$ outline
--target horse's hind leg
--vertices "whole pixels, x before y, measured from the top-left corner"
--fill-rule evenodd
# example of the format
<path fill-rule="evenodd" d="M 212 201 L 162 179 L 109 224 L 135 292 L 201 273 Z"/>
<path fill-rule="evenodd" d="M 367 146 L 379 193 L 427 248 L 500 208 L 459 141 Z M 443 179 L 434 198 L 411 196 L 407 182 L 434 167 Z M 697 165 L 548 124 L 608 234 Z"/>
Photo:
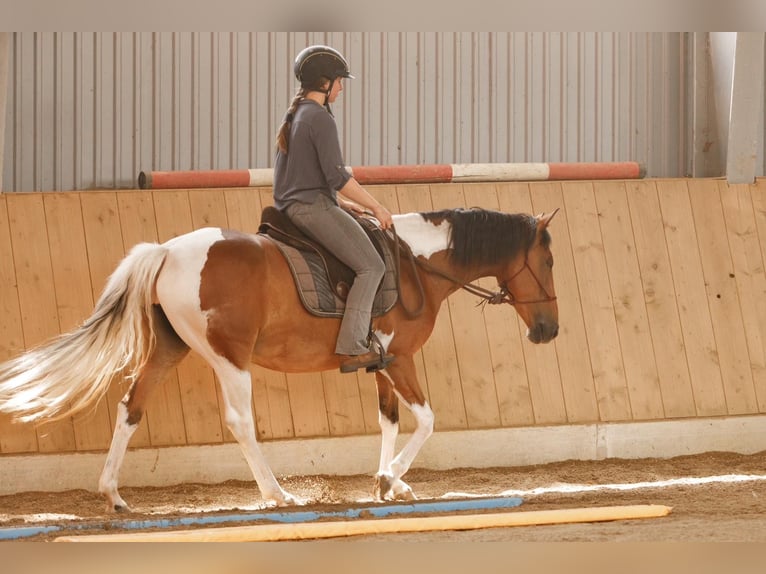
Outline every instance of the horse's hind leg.
<path fill-rule="evenodd" d="M 198 289 L 213 300 L 194 304 L 175 296 L 175 286 L 169 282 L 170 278 L 192 283 L 197 275 L 189 265 L 179 270 L 177 262 L 164 269 L 168 272 L 166 282 L 160 277 L 157 284 L 157 293 L 177 334 L 214 369 L 222 394 L 224 420 L 240 447 L 258 485 L 262 498 L 280 506 L 296 504 L 297 500 L 281 488 L 262 453 L 257 441 L 252 406 L 252 385 L 249 367 L 258 332 L 257 328 L 238 297 L 240 284 L 218 287 L 216 298 L 211 295 L 212 287 L 205 284 Z M 209 260 L 202 275 L 212 274 L 214 268 L 221 272 L 240 272 L 216 268 Z M 200 313 L 202 306 L 206 310 Z"/>
<path fill-rule="evenodd" d="M 168 322 L 164 312 L 156 304 L 153 308 L 153 321 L 156 339 L 156 345 L 148 360 L 122 400 L 118 403 L 115 429 L 105 464 L 99 482 L 99 492 L 103 494 L 107 501 L 107 511 L 129 511 L 128 506 L 118 492 L 118 476 L 129 442 L 137 427 L 145 411 L 147 400 L 152 390 L 161 383 L 169 370 L 180 362 L 190 349 L 178 336 Z"/>
<path fill-rule="evenodd" d="M 225 358 L 212 352 L 204 356 L 213 367 L 219 379 L 224 405 L 224 413 L 226 424 L 239 444 L 257 483 L 263 499 L 273 502 L 278 506 L 292 505 L 300 503 L 295 497 L 283 490 L 277 481 L 266 460 L 256 439 L 255 427 L 252 410 L 252 384 L 250 372 L 245 368 L 240 368 Z"/>

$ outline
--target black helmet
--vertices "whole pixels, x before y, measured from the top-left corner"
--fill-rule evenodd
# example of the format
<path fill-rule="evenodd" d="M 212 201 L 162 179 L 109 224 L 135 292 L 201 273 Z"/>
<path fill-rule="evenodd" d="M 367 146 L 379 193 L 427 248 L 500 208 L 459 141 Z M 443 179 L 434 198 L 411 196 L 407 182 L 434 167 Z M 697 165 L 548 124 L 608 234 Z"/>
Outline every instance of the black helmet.
<path fill-rule="evenodd" d="M 337 77 L 354 78 L 349 71 L 348 63 L 340 52 L 328 46 L 322 45 L 314 45 L 304 49 L 297 55 L 294 65 L 294 74 L 304 87 L 315 88 L 320 78 L 324 77 L 332 81 Z"/>

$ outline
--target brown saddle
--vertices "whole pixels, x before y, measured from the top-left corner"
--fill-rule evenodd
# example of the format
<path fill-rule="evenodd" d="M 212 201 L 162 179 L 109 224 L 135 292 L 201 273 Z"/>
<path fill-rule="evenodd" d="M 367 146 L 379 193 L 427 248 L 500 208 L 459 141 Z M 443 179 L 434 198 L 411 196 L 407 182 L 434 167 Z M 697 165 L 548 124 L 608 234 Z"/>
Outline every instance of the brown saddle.
<path fill-rule="evenodd" d="M 263 209 L 258 233 L 267 236 L 274 241 L 288 260 L 303 302 L 309 311 L 320 316 L 342 316 L 349 289 L 355 279 L 355 273 L 325 248 L 307 236 L 291 222 L 287 216 L 271 205 Z M 386 265 L 386 272 L 378 290 L 373 307 L 373 316 L 378 316 L 388 311 L 396 302 L 398 298 L 392 240 L 376 223 L 371 217 L 349 212 L 365 231 Z M 329 289 L 336 300 L 329 302 L 325 289 Z"/>

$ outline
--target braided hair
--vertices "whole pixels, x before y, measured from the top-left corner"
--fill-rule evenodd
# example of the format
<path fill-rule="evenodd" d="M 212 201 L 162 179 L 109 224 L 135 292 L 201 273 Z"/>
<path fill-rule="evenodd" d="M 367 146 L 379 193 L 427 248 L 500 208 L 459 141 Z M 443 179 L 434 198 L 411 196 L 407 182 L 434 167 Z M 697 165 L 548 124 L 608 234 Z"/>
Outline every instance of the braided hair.
<path fill-rule="evenodd" d="M 303 87 L 298 89 L 298 90 L 285 115 L 282 123 L 278 131 L 275 144 L 279 151 L 286 155 L 288 152 L 288 141 L 292 123 L 299 103 L 305 96 L 310 91 Z"/>

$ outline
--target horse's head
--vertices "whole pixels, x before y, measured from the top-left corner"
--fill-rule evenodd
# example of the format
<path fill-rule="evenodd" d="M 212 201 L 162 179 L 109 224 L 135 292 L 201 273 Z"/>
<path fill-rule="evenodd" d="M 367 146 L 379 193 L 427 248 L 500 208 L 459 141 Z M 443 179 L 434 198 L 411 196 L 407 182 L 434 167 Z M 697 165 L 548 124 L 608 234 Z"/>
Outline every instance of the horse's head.
<path fill-rule="evenodd" d="M 522 258 L 518 258 L 508 270 L 509 274 L 504 278 L 500 278 L 500 284 L 506 288 L 509 297 L 517 312 L 528 327 L 527 336 L 532 343 L 547 343 L 558 335 L 558 311 L 553 276 L 553 258 L 550 246 L 551 241 L 547 228 L 558 209 L 548 214 L 542 214 L 536 217 L 536 230 L 533 242 Z"/>

